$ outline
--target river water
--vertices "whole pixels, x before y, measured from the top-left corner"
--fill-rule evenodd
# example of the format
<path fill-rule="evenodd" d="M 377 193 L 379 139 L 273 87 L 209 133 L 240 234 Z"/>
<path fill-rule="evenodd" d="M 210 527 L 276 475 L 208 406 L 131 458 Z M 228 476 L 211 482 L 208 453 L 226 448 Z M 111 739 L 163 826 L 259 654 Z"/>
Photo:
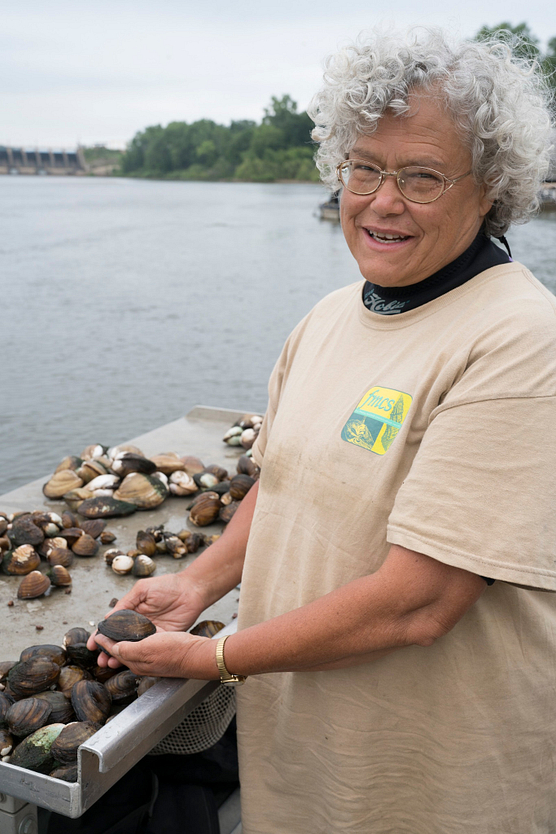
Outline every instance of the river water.
<path fill-rule="evenodd" d="M 2 299 L 0 389 L 0 494 L 50 472 L 65 454 L 78 454 L 88 443 L 114 444 L 180 417 L 196 404 L 253 410 L 265 409 L 267 379 L 285 338 L 302 316 L 326 293 L 360 278 L 338 225 L 317 219 L 316 208 L 327 192 L 319 185 L 164 182 L 122 179 L 0 176 L 0 290 Z M 508 235 L 515 259 L 523 261 L 555 293 L 556 213 L 543 215 Z"/>

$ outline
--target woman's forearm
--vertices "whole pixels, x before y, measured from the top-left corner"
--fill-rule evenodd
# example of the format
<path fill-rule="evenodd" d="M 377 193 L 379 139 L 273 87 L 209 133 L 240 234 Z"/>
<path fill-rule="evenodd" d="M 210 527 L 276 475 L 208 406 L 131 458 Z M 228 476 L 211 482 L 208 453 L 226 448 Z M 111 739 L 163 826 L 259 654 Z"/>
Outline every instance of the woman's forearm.
<path fill-rule="evenodd" d="M 258 481 L 246 495 L 221 537 L 180 574 L 187 581 L 193 583 L 203 600 L 204 609 L 214 603 L 235 587 L 241 580 L 246 548 L 258 492 Z"/>

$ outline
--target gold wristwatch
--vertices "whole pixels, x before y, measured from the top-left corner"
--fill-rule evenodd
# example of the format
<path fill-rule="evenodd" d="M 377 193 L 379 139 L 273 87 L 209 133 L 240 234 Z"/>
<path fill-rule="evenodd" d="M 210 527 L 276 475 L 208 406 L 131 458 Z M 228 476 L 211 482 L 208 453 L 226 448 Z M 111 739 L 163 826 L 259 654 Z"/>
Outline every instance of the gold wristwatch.
<path fill-rule="evenodd" d="M 226 667 L 224 660 L 224 645 L 227 639 L 231 635 L 225 635 L 218 640 L 216 647 L 216 661 L 220 676 L 220 683 L 227 685 L 240 685 L 244 683 L 247 676 L 231 674 Z"/>

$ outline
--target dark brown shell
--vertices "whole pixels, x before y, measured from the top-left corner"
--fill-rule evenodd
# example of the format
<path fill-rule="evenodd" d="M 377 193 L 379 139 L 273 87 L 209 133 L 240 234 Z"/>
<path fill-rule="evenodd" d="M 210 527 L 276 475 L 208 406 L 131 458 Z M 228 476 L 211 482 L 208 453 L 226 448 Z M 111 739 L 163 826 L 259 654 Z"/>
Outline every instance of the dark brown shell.
<path fill-rule="evenodd" d="M 215 464 L 210 464 L 205 467 L 205 472 L 209 472 L 217 477 L 218 481 L 222 481 L 227 480 L 229 476 L 227 470 L 220 466 Z"/>
<path fill-rule="evenodd" d="M 80 627 L 74 627 L 69 629 L 64 636 L 63 645 L 66 650 L 71 646 L 86 643 L 90 636 L 90 632 L 84 628 Z"/>
<path fill-rule="evenodd" d="M 204 539 L 201 535 L 196 533 L 192 533 L 187 539 L 185 543 L 187 551 L 190 554 L 196 553 L 204 544 Z"/>
<path fill-rule="evenodd" d="M 9 731 L 15 736 L 22 738 L 27 736 L 49 723 L 50 723 L 51 707 L 47 701 L 37 698 L 32 697 L 16 701 L 9 709 L 6 716 L 6 720 Z"/>
<path fill-rule="evenodd" d="M 69 587 L 72 583 L 72 578 L 67 568 L 61 565 L 54 565 L 46 572 L 53 586 L 58 587 Z"/>
<path fill-rule="evenodd" d="M 35 524 L 31 515 L 26 515 L 15 519 L 12 524 L 12 527 L 9 533 L 9 537 L 15 547 L 25 544 L 35 546 L 41 543 L 45 537 L 43 531 Z"/>
<path fill-rule="evenodd" d="M 112 470 L 123 479 L 129 474 L 135 472 L 148 475 L 152 474 L 157 470 L 156 463 L 140 455 L 130 452 L 123 452 L 112 464 Z"/>
<path fill-rule="evenodd" d="M 137 506 L 129 502 L 118 500 L 109 496 L 101 496 L 93 498 L 89 498 L 83 501 L 78 508 L 79 514 L 89 519 L 126 516 L 136 512 Z"/>
<path fill-rule="evenodd" d="M 38 568 L 40 564 L 40 557 L 31 544 L 25 544 L 18 547 L 14 550 L 6 552 L 2 559 L 2 570 L 9 575 L 26 575 Z"/>
<path fill-rule="evenodd" d="M 106 688 L 110 694 L 114 705 L 127 705 L 137 697 L 137 689 L 139 681 L 138 677 L 129 670 L 125 669 L 110 677 L 105 683 Z"/>
<path fill-rule="evenodd" d="M 102 545 L 112 544 L 116 539 L 116 535 L 111 531 L 105 530 L 99 535 L 99 540 Z"/>
<path fill-rule="evenodd" d="M 47 690 L 36 694 L 35 698 L 44 700 L 51 706 L 51 712 L 50 719 L 52 723 L 68 723 L 75 720 L 75 715 L 71 703 L 62 691 L 54 690 Z"/>
<path fill-rule="evenodd" d="M 4 661 L 0 662 L 0 683 L 4 683 L 10 670 L 18 661 L 12 660 Z"/>
<path fill-rule="evenodd" d="M 7 729 L 1 727 L 0 732 L 0 757 L 6 756 L 10 754 L 13 748 L 14 744 L 14 740 L 12 736 Z"/>
<path fill-rule="evenodd" d="M 14 700 L 4 692 L 0 692 L 0 728 L 6 727 L 6 715 L 9 709 L 14 702 Z"/>
<path fill-rule="evenodd" d="M 60 565 L 67 569 L 74 563 L 74 553 L 68 548 L 53 547 L 55 548 L 50 549 L 47 556 L 47 561 L 51 566 Z"/>
<path fill-rule="evenodd" d="M 238 474 L 231 479 L 230 484 L 230 493 L 235 501 L 236 500 L 241 501 L 255 483 L 254 479 L 248 475 L 242 474 Z"/>
<path fill-rule="evenodd" d="M 221 503 L 218 496 L 214 497 L 205 492 L 195 503 L 190 512 L 190 521 L 194 524 L 201 527 L 209 525 L 217 519 L 221 507 Z"/>
<path fill-rule="evenodd" d="M 67 782 L 74 783 L 78 781 L 78 767 L 77 763 L 57 767 L 48 774 L 50 777 L 59 779 Z"/>
<path fill-rule="evenodd" d="M 82 680 L 75 684 L 72 689 L 71 700 L 75 713 L 79 721 L 89 721 L 95 724 L 104 724 L 110 712 L 111 706 L 111 697 L 104 685 L 94 680 Z"/>
<path fill-rule="evenodd" d="M 218 519 L 226 524 L 230 521 L 240 505 L 240 501 L 232 501 L 220 509 Z"/>
<path fill-rule="evenodd" d="M 145 692 L 161 680 L 161 678 L 152 676 L 145 676 L 141 677 L 137 690 L 137 696 L 139 697 Z"/>
<path fill-rule="evenodd" d="M 57 737 L 51 748 L 51 753 L 54 759 L 64 765 L 68 765 L 77 761 L 77 753 L 79 746 L 95 734 L 98 729 L 98 725 L 88 721 L 81 721 L 68 724 Z"/>
<path fill-rule="evenodd" d="M 223 628 L 225 624 L 219 621 L 206 620 L 199 623 L 190 630 L 190 633 L 194 635 L 212 638 L 216 634 Z"/>
<path fill-rule="evenodd" d="M 91 536 L 84 532 L 83 534 L 72 546 L 72 550 L 77 556 L 84 557 L 90 557 L 95 556 L 99 549 L 99 543 Z"/>
<path fill-rule="evenodd" d="M 84 535 L 84 531 L 80 527 L 65 528 L 60 531 L 59 537 L 65 539 L 67 543 L 68 547 L 72 548 L 75 543 Z"/>
<path fill-rule="evenodd" d="M 49 660 L 55 663 L 60 667 L 63 666 L 66 661 L 66 653 L 63 647 L 52 644 L 40 644 L 28 647 L 21 652 L 20 658 L 20 662 L 24 662 L 36 657 L 38 657 Z"/>
<path fill-rule="evenodd" d="M 81 526 L 77 517 L 73 512 L 67 510 L 62 513 L 62 526 L 66 529 L 79 527 Z"/>
<path fill-rule="evenodd" d="M 23 599 L 32 599 L 43 595 L 47 593 L 51 587 L 51 583 L 48 577 L 36 570 L 33 570 L 23 578 L 19 586 L 17 594 L 18 598 Z"/>
<path fill-rule="evenodd" d="M 251 457 L 247 457 L 246 455 L 242 455 L 238 460 L 236 469 L 238 474 L 245 474 L 255 479 L 258 479 L 260 473 L 260 469 Z"/>
<path fill-rule="evenodd" d="M 48 688 L 57 681 L 60 675 L 60 666 L 48 659 L 37 656 L 15 664 L 8 674 L 8 682 L 10 690 L 17 699 L 31 696 Z"/>
<path fill-rule="evenodd" d="M 137 532 L 136 541 L 136 548 L 142 553 L 151 557 L 157 553 L 155 536 L 150 532 L 141 530 Z"/>
<path fill-rule="evenodd" d="M 71 692 L 74 685 L 78 682 L 91 678 L 90 674 L 83 668 L 73 664 L 65 666 L 60 670 L 60 675 L 58 681 L 58 688 L 67 698 L 71 698 Z"/>
<path fill-rule="evenodd" d="M 156 628 L 152 622 L 145 616 L 133 610 L 126 609 L 122 609 L 115 612 L 99 622 L 98 627 L 98 631 L 102 634 L 115 641 L 126 641 L 137 642 L 157 632 Z"/>
<path fill-rule="evenodd" d="M 97 539 L 104 531 L 106 527 L 106 522 L 101 519 L 85 519 L 80 525 L 84 532 L 90 536 L 94 539 Z"/>

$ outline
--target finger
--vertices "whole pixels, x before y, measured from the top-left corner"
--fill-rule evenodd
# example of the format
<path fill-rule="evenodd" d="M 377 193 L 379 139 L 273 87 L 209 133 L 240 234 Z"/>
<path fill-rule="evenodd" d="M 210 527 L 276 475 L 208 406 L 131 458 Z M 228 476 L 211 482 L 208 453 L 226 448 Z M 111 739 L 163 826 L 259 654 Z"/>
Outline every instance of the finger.
<path fill-rule="evenodd" d="M 119 658 L 119 644 L 104 635 L 97 633 L 96 638 L 96 646 L 102 649 L 98 661 L 100 666 L 108 666 L 115 669 L 121 665 Z M 100 662 L 102 659 L 103 663 Z"/>

